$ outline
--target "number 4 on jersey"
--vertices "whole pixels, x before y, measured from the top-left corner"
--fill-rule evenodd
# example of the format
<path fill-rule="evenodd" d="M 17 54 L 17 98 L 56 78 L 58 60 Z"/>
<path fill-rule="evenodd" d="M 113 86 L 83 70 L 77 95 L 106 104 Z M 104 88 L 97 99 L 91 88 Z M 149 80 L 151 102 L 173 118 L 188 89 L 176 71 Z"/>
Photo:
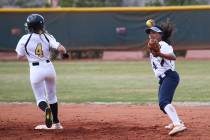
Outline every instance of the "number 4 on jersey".
<path fill-rule="evenodd" d="M 35 55 L 39 55 L 37 56 L 41 57 L 43 56 L 42 44 L 40 43 L 38 43 L 36 48 L 35 51 Z"/>

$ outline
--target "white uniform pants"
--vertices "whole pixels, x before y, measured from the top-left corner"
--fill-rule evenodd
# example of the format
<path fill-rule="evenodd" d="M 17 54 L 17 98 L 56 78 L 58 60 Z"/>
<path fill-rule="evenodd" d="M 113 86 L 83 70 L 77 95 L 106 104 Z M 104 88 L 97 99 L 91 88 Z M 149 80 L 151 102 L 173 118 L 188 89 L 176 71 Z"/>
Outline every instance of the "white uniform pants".
<path fill-rule="evenodd" d="M 33 64 L 32 63 L 28 64 L 30 65 L 30 78 L 32 89 L 36 100 L 37 106 L 41 101 L 45 101 L 49 103 L 49 104 L 53 104 L 57 102 L 56 91 L 56 73 L 53 65 L 51 62 L 41 61 L 43 62 L 39 62 L 39 65 L 33 66 Z"/>

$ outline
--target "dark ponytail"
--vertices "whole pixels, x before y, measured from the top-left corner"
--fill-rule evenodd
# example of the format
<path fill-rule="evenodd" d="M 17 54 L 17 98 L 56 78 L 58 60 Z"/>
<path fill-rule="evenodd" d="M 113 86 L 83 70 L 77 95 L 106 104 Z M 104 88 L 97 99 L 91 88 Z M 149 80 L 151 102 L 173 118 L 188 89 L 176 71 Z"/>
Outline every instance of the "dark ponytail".
<path fill-rule="evenodd" d="M 174 31 L 174 26 L 169 20 L 168 18 L 166 21 L 167 22 L 162 22 L 161 21 L 160 26 L 163 31 L 162 38 L 162 40 L 171 45 L 173 44 L 172 39 L 171 41 L 171 37 Z"/>

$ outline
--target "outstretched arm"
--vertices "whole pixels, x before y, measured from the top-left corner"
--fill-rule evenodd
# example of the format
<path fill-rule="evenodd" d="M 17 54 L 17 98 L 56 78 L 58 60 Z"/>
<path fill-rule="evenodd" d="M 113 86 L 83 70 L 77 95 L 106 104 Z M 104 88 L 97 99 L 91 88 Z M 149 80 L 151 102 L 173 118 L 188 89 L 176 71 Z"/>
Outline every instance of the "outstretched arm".
<path fill-rule="evenodd" d="M 60 44 L 60 45 L 57 50 L 61 53 L 62 57 L 62 59 L 68 59 L 69 57 L 69 55 L 66 50 L 64 46 Z"/>
<path fill-rule="evenodd" d="M 64 46 L 60 44 L 60 45 L 57 50 L 61 53 L 63 54 L 67 53 L 67 52 Z"/>

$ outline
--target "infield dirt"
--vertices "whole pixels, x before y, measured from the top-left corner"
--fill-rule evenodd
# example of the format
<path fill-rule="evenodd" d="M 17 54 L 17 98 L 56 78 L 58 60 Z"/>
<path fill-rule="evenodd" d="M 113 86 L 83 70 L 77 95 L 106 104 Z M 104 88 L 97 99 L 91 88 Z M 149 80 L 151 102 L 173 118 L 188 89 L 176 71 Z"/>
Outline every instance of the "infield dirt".
<path fill-rule="evenodd" d="M 61 122 L 64 128 L 63 130 L 34 130 L 35 126 L 43 123 L 44 117 L 43 113 L 37 108 L 35 104 L 0 104 L 1 111 L 0 116 L 0 139 L 4 140 L 17 139 L 26 139 L 47 140 L 53 139 L 58 140 L 62 139 L 79 140 L 149 140 L 153 139 L 158 140 L 169 140 L 173 139 L 180 140 L 210 140 L 210 106 L 176 106 L 178 113 L 187 126 L 187 130 L 172 137 L 167 135 L 169 131 L 163 127 L 169 123 L 168 118 L 160 111 L 158 105 L 107 105 L 85 104 L 61 104 L 59 109 L 59 114 Z"/>

